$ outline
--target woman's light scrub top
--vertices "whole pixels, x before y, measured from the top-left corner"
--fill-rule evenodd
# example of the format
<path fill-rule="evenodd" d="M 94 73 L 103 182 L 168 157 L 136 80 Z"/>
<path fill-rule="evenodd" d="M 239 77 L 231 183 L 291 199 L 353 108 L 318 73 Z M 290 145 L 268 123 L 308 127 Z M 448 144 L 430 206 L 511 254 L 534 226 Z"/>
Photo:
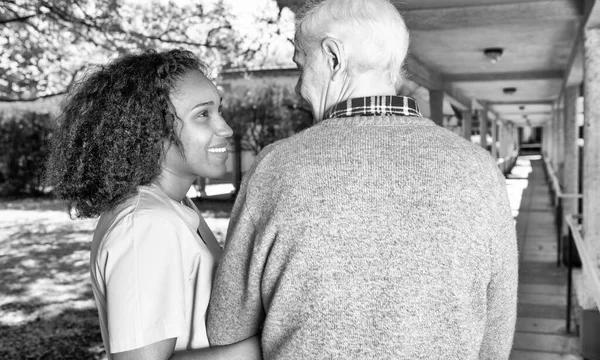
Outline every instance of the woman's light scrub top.
<path fill-rule="evenodd" d="M 197 209 L 189 199 L 184 200 L 186 205 L 172 200 L 156 185 L 139 187 L 139 192 L 114 209 L 101 215 L 94 233 L 91 254 L 91 277 L 93 290 L 99 313 L 102 337 L 109 359 L 113 353 L 135 349 L 169 338 L 177 337 L 175 350 L 204 348 L 210 346 L 206 335 L 205 318 L 210 295 L 213 276 L 220 252 L 220 248 Z"/>

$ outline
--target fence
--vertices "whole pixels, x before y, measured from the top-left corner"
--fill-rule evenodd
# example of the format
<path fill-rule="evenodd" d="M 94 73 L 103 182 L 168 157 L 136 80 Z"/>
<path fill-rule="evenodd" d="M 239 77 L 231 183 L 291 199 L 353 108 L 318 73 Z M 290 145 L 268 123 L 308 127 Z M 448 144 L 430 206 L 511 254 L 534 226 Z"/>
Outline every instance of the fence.
<path fill-rule="evenodd" d="M 591 287 L 590 292 L 599 310 L 600 308 L 600 279 L 597 268 L 594 264 L 589 251 L 582 237 L 580 227 L 583 220 L 582 216 L 578 214 L 563 214 L 562 203 L 563 199 L 570 198 L 582 198 L 582 194 L 571 194 L 563 193 L 558 178 L 546 156 L 543 156 L 545 173 L 550 184 L 550 191 L 551 199 L 555 212 L 555 224 L 557 232 L 557 266 L 560 266 L 560 260 L 562 255 L 568 268 L 567 277 L 566 331 L 570 333 L 572 299 L 573 283 L 573 270 L 576 262 L 581 264 L 585 273 L 589 275 Z M 566 250 L 566 254 L 563 254 L 563 243 L 562 230 L 563 220 L 568 227 L 568 237 L 564 239 L 567 243 Z"/>

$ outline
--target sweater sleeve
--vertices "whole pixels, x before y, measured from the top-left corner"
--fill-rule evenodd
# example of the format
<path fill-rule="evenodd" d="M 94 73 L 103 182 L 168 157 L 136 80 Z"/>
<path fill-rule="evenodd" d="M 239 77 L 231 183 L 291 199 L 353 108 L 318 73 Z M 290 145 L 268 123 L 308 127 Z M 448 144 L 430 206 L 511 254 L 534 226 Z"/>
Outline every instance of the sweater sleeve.
<path fill-rule="evenodd" d="M 497 185 L 497 195 L 498 209 L 496 234 L 492 237 L 490 248 L 492 260 L 492 270 L 490 282 L 487 291 L 487 315 L 486 326 L 480 351 L 479 359 L 509 359 L 515 328 L 517 309 L 518 270 L 518 253 L 515 226 L 508 198 L 504 177 L 499 173 L 499 185 Z"/>
<path fill-rule="evenodd" d="M 255 180 L 257 168 L 270 147 L 266 147 L 256 160 L 254 165 L 245 176 L 232 211 L 223 255 L 215 276 L 207 317 L 207 333 L 211 346 L 217 346 L 226 345 L 238 342 L 260 333 L 265 315 L 261 294 L 261 279 L 268 251 L 264 251 L 264 230 L 261 225 L 257 225 L 255 219 L 264 218 L 269 215 L 263 213 L 264 207 L 256 206 L 256 202 L 262 202 L 261 189 L 265 187 L 264 179 Z"/>

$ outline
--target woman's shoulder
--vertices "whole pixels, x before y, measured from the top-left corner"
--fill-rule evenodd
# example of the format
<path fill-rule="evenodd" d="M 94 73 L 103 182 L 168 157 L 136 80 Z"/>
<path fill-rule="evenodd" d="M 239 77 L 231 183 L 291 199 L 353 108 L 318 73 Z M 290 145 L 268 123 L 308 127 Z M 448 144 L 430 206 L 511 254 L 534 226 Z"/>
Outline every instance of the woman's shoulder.
<path fill-rule="evenodd" d="M 169 199 L 153 189 L 149 186 L 143 186 L 138 189 L 136 194 L 130 197 L 113 209 L 102 214 L 99 219 L 94 235 L 94 241 L 98 243 L 97 246 L 104 248 L 114 246 L 117 241 L 121 245 L 129 239 L 134 239 L 142 236 L 157 235 L 165 233 L 175 235 L 177 231 L 184 223 L 181 217 L 174 209 Z"/>

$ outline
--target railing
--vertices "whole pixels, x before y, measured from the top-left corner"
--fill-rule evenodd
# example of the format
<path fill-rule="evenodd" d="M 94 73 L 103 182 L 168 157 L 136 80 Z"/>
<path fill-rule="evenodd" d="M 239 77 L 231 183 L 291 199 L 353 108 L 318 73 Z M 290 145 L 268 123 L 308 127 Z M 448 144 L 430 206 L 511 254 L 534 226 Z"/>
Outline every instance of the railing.
<path fill-rule="evenodd" d="M 541 149 L 542 145 L 541 143 L 523 143 L 518 146 L 522 149 Z"/>
<path fill-rule="evenodd" d="M 563 214 L 563 199 L 570 198 L 577 199 L 582 198 L 582 194 L 570 194 L 562 192 L 558 178 L 546 156 L 543 156 L 544 166 L 545 172 L 550 183 L 551 203 L 554 208 L 555 214 L 555 224 L 557 231 L 557 266 L 560 266 L 561 255 L 563 255 L 563 240 L 562 236 Z M 568 258 L 570 264 L 571 260 L 570 254 Z"/>
<path fill-rule="evenodd" d="M 567 255 L 569 258 L 573 252 L 572 244 L 574 243 L 582 264 L 583 270 L 589 276 L 587 277 L 592 285 L 590 291 L 598 309 L 600 310 L 600 279 L 597 267 L 590 256 L 590 253 L 585 243 L 582 238 L 579 228 L 579 221 L 582 217 L 575 215 L 569 214 L 564 217 L 569 230 L 569 238 L 567 250 Z M 566 332 L 570 332 L 572 297 L 572 280 L 573 264 L 570 260 L 568 265 L 567 292 L 566 326 Z"/>
<path fill-rule="evenodd" d="M 519 145 L 519 154 L 522 155 L 530 155 L 537 154 L 541 153 L 542 148 L 541 143 L 523 143 Z"/>
<path fill-rule="evenodd" d="M 519 151 L 518 150 L 514 150 L 510 155 L 503 158 L 500 158 L 496 159 L 497 166 L 501 169 L 502 173 L 505 174 L 509 172 L 512 168 L 514 166 L 515 162 L 519 155 Z"/>

